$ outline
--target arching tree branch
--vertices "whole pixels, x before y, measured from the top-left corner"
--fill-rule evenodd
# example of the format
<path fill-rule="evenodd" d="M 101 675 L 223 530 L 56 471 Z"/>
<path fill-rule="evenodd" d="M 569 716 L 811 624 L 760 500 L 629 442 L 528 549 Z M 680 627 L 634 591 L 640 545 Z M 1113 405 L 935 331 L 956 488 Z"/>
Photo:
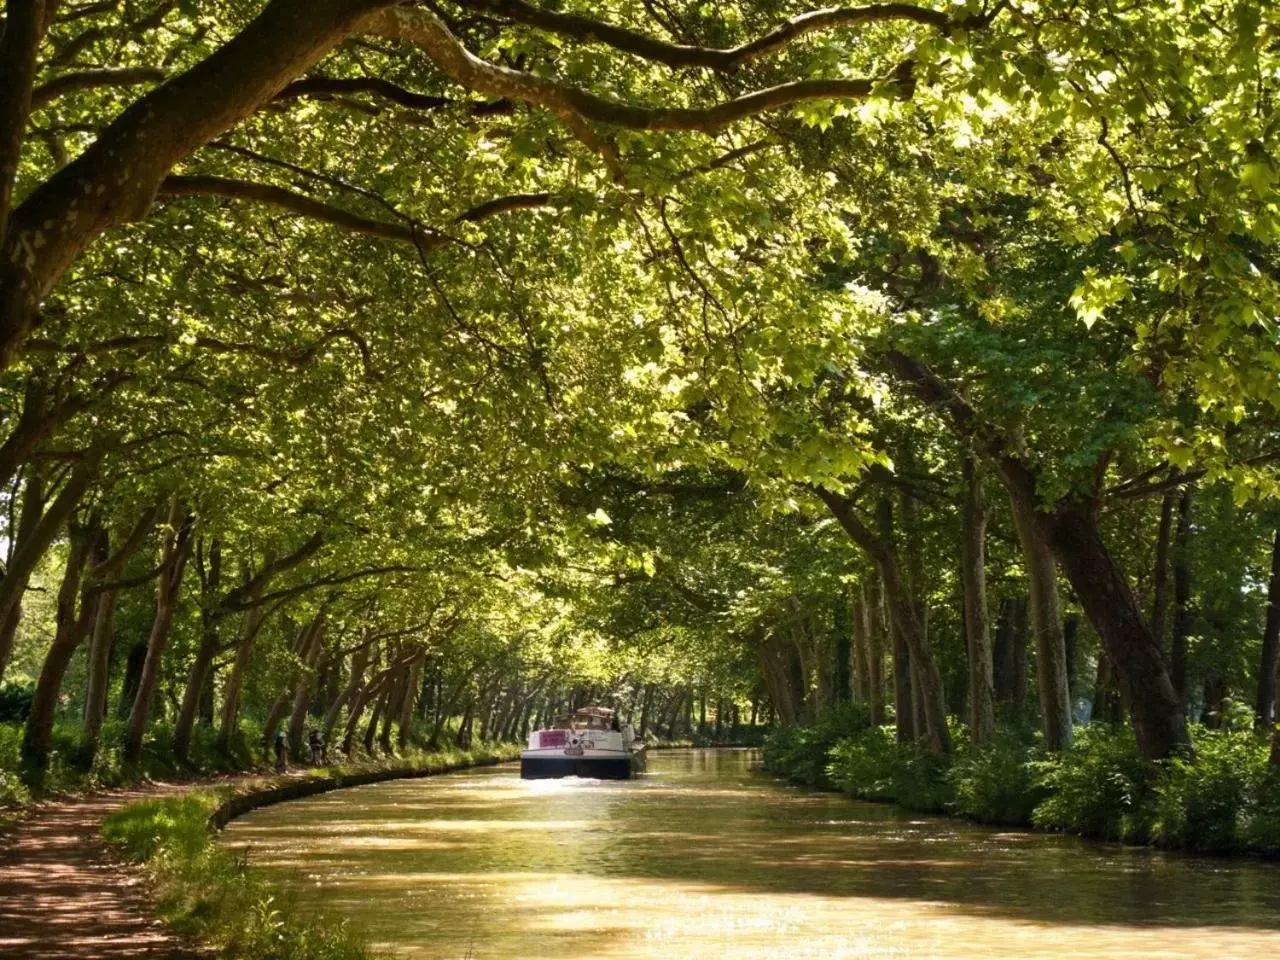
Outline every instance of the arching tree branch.
<path fill-rule="evenodd" d="M 471 90 L 491 96 L 518 100 L 546 108 L 570 123 L 582 120 L 639 130 L 689 131 L 716 134 L 732 123 L 765 112 L 811 100 L 862 99 L 870 96 L 879 81 L 875 79 L 824 79 L 795 81 L 755 91 L 707 108 L 642 107 L 595 95 L 574 86 L 486 61 L 469 52 L 436 15 L 424 8 L 395 7 L 376 13 L 366 22 L 365 32 L 417 45 L 454 81 Z M 901 97 L 911 96 L 915 88 L 909 64 L 904 64 L 887 80 Z"/>
<path fill-rule="evenodd" d="M 587 42 L 598 42 L 644 59 L 677 68 L 700 67 L 720 71 L 732 70 L 758 58 L 778 52 L 794 41 L 810 34 L 842 27 L 897 20 L 913 22 L 946 31 L 972 25 L 976 21 L 954 19 L 944 12 L 906 3 L 884 3 L 850 7 L 834 7 L 809 11 L 793 17 L 756 39 L 731 48 L 715 48 L 669 43 L 636 31 L 579 15 L 551 11 L 522 0 L 481 0 L 477 5 L 491 10 L 515 22 Z"/>

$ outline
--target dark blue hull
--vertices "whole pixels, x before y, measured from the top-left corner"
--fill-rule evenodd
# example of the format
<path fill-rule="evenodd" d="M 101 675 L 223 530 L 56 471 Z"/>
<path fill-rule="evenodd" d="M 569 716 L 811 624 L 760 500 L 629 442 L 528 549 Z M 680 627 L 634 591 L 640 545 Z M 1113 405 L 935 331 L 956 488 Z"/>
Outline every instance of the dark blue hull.
<path fill-rule="evenodd" d="M 572 776 L 595 779 L 620 780 L 630 779 L 632 775 L 632 764 L 628 758 L 619 758 L 523 757 L 521 761 L 521 779 L 548 779 Z"/>

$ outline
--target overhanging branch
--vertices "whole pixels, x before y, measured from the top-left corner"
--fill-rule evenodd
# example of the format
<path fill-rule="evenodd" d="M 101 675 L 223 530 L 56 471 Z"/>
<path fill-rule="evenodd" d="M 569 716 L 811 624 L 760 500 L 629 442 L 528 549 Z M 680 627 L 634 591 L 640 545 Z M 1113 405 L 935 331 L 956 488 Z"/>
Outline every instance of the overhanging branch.
<path fill-rule="evenodd" d="M 721 71 L 733 70 L 755 59 L 778 52 L 797 39 L 817 32 L 877 22 L 907 21 L 945 31 L 982 24 L 979 18 L 957 20 L 940 11 L 905 3 L 885 3 L 851 7 L 835 7 L 808 11 L 793 17 L 758 38 L 731 48 L 714 48 L 665 42 L 637 31 L 579 15 L 552 11 L 522 0 L 481 0 L 476 5 L 489 9 L 512 21 L 586 42 L 598 42 L 641 58 L 676 68 L 698 67 Z"/>
<path fill-rule="evenodd" d="M 375 14 L 364 24 L 364 32 L 417 45 L 450 77 L 465 88 L 494 97 L 517 100 L 544 107 L 569 122 L 584 120 L 636 130 L 688 131 L 715 134 L 736 121 L 810 100 L 866 99 L 881 81 L 890 85 L 900 97 L 908 97 L 915 91 L 909 63 L 903 65 L 889 78 L 798 80 L 749 93 L 707 108 L 643 107 L 595 95 L 572 85 L 491 63 L 470 53 L 435 14 L 422 7 L 392 7 Z"/>

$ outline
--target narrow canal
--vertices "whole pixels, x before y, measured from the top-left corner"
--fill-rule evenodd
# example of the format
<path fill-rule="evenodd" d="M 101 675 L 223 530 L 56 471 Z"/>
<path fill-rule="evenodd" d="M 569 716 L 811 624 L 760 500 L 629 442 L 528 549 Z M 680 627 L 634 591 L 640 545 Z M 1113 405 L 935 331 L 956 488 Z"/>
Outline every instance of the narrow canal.
<path fill-rule="evenodd" d="M 1280 953 L 1280 865 L 1172 856 L 1048 835 L 1004 832 L 788 788 L 758 772 L 755 754 L 742 750 L 669 751 L 651 755 L 651 773 L 632 782 L 521 781 L 514 765 L 358 788 L 254 812 L 229 826 L 224 842 L 249 849 L 250 861 L 289 891 L 290 908 L 351 919 L 379 944 L 405 957 L 455 960 L 621 958 L 1020 958 L 1256 958 Z"/>

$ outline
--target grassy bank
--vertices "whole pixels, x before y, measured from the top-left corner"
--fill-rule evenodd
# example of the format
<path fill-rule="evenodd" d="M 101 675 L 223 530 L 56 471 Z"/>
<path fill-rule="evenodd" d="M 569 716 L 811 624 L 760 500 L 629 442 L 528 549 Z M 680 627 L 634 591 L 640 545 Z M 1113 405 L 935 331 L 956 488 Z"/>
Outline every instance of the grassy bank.
<path fill-rule="evenodd" d="M 1196 760 L 1143 761 L 1130 730 L 1095 724 L 1078 728 L 1074 748 L 1060 756 L 1044 753 L 1035 732 L 1022 727 L 1003 727 L 992 741 L 973 747 L 963 726 L 953 730 L 957 748 L 951 757 L 935 757 L 919 746 L 897 744 L 892 727 L 870 727 L 862 712 L 852 708 L 824 716 L 811 726 L 778 729 L 767 738 L 764 749 L 765 768 L 794 782 L 842 792 L 854 798 L 891 802 L 916 811 L 958 815 L 978 822 L 1071 832 L 1085 837 L 1192 851 L 1280 856 L 1280 770 L 1268 763 L 1269 739 L 1254 732 L 1250 716 L 1229 717 L 1224 729 L 1193 728 Z"/>
<path fill-rule="evenodd" d="M 246 721 L 227 751 L 218 747 L 214 733 L 206 724 L 196 729 L 185 760 L 178 760 L 174 754 L 171 724 L 157 723 L 149 730 L 138 762 L 129 765 L 122 757 L 123 721 L 113 718 L 105 725 L 98 750 L 92 750 L 84 743 L 79 723 L 63 722 L 55 726 L 49 761 L 35 787 L 24 781 L 20 753 L 24 725 L 19 722 L 0 722 L 0 810 L 20 808 L 34 800 L 70 795 L 144 781 L 240 773 L 270 766 L 269 752 L 261 743 L 261 728 Z"/>
<path fill-rule="evenodd" d="M 215 842 L 209 819 L 233 797 L 275 792 L 285 780 L 278 777 L 243 778 L 220 786 L 196 788 L 181 795 L 135 802 L 114 813 L 103 826 L 103 836 L 129 859 L 143 866 L 155 896 L 159 916 L 180 934 L 212 946 L 223 956 L 235 960 L 365 960 L 374 956 L 358 931 L 341 921 L 328 918 L 303 918 L 289 907 L 288 899 L 264 882 L 245 861 Z M 484 744 L 470 751 L 449 750 L 307 771 L 303 776 L 320 781 L 349 778 L 380 772 L 419 775 L 516 756 L 519 750 L 511 744 Z"/>

